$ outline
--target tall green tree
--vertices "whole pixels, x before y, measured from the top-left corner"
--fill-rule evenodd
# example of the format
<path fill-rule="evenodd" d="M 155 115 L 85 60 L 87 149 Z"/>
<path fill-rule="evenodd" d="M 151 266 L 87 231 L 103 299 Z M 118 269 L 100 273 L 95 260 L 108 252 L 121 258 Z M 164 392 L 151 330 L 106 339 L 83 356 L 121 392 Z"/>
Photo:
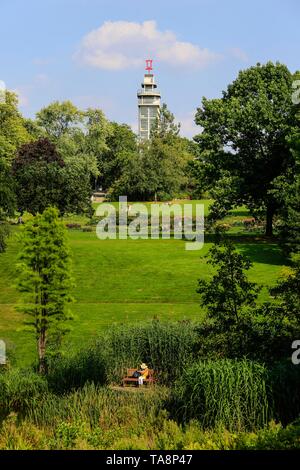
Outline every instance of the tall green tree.
<path fill-rule="evenodd" d="M 100 175 L 98 179 L 98 183 L 103 189 L 108 190 L 112 187 L 115 182 L 119 180 L 124 171 L 126 172 L 127 167 L 130 160 L 135 158 L 137 151 L 137 141 L 136 136 L 128 125 L 112 122 L 110 125 L 110 131 L 106 138 L 106 149 L 101 153 L 100 153 L 98 158 L 99 170 Z"/>
<path fill-rule="evenodd" d="M 54 144 L 45 138 L 24 145 L 20 147 L 14 160 L 12 169 L 16 184 L 18 210 L 22 212 L 27 211 L 33 214 L 44 211 L 47 206 L 53 205 L 61 209 L 63 201 L 62 193 L 64 189 L 63 186 L 63 179 L 61 170 L 65 165 Z"/>
<path fill-rule="evenodd" d="M 276 301 L 274 309 L 278 316 L 285 317 L 288 322 L 299 329 L 300 329 L 300 252 L 292 255 L 292 265 L 288 270 L 288 272 L 284 274 L 274 287 L 270 289 L 271 295 L 275 297 Z"/>
<path fill-rule="evenodd" d="M 132 200 L 162 200 L 169 199 L 180 194 L 180 192 L 185 190 L 188 181 L 187 172 L 188 163 L 192 157 L 185 140 L 178 137 L 173 141 L 165 140 L 158 136 L 153 136 L 152 140 L 140 144 L 138 151 L 123 153 L 123 168 L 120 176 L 111 187 L 111 194 L 115 198 L 121 195 L 126 195 Z"/>
<path fill-rule="evenodd" d="M 201 295 L 201 305 L 206 308 L 209 317 L 213 320 L 215 324 L 219 325 L 221 330 L 226 331 L 228 327 L 237 326 L 242 322 L 248 307 L 254 307 L 257 296 L 260 289 L 255 283 L 249 281 L 247 277 L 246 272 L 251 268 L 252 264 L 250 260 L 237 252 L 231 240 L 225 239 L 211 248 L 209 252 L 209 258 L 208 263 L 217 269 L 210 281 L 199 279 L 197 292 Z"/>
<path fill-rule="evenodd" d="M 25 322 L 28 328 L 35 333 L 37 345 L 39 372 L 43 374 L 47 372 L 47 366 L 46 357 L 49 338 L 59 330 L 64 334 L 67 330 L 66 325 L 70 317 L 67 307 L 71 300 L 70 290 L 72 285 L 70 262 L 70 254 L 66 238 L 66 231 L 62 223 L 59 219 L 57 209 L 49 208 L 42 213 L 38 215 L 24 225 L 21 241 L 22 241 L 18 267 L 19 272 L 18 283 L 18 290 L 24 294 L 25 302 L 20 308 L 28 318 Z"/>
<path fill-rule="evenodd" d="M 25 125 L 25 121 L 18 110 L 18 102 L 17 97 L 13 92 L 6 91 L 5 96 L 5 100 L 0 102 L 0 159 L 5 160 L 8 164 L 12 161 L 18 148 L 23 144 L 31 140 L 31 136 Z"/>
<path fill-rule="evenodd" d="M 280 205 L 280 216 L 281 220 L 280 225 L 280 231 L 281 243 L 285 251 L 288 255 L 300 252 L 300 134 L 294 136 L 291 140 L 292 149 L 295 159 L 295 169 L 277 181 L 276 189 L 274 192 Z"/>
<path fill-rule="evenodd" d="M 162 137 L 171 137 L 178 136 L 180 131 L 181 125 L 180 123 L 176 123 L 174 114 L 170 111 L 165 103 L 163 103 L 160 109 L 160 114 L 151 132 L 151 136 Z"/>
<path fill-rule="evenodd" d="M 7 238 L 9 234 L 9 226 L 7 222 L 8 217 L 13 216 L 16 207 L 15 186 L 11 173 L 11 165 L 17 150 L 20 146 L 32 138 L 25 127 L 24 120 L 18 110 L 18 104 L 16 94 L 6 91 L 4 95 L 4 100 L 0 100 L 0 252 L 4 251 L 6 247 Z"/>
<path fill-rule="evenodd" d="M 45 130 L 48 135 L 48 137 L 57 139 L 66 133 L 67 133 L 73 128 L 79 128 L 84 118 L 83 112 L 78 109 L 72 102 L 68 101 L 61 102 L 55 101 L 46 107 L 41 109 L 36 116 L 36 121 L 38 126 Z"/>
<path fill-rule="evenodd" d="M 58 208 L 62 214 L 70 212 L 77 213 L 90 212 L 91 208 L 91 192 L 89 167 L 85 158 L 81 156 L 76 157 L 71 154 L 63 159 L 55 144 L 46 138 L 43 138 L 25 145 L 20 148 L 14 161 L 12 169 L 16 187 L 18 209 L 22 212 L 27 211 L 34 214 L 43 212 L 48 206 L 54 206 Z"/>
<path fill-rule="evenodd" d="M 273 192 L 280 206 L 280 227 L 281 243 L 285 251 L 288 255 L 300 252 L 300 103 L 295 103 L 294 108 L 297 125 L 296 129 L 292 130 L 288 140 L 294 160 L 294 166 L 288 169 L 286 173 L 278 178 L 275 185 L 275 189 Z M 300 84 L 300 71 L 294 75 L 294 80 L 299 80 Z"/>
<path fill-rule="evenodd" d="M 202 107 L 198 109 L 195 120 L 204 130 L 196 139 L 199 144 L 202 157 L 199 164 L 199 173 L 204 180 L 208 189 L 212 189 L 212 195 L 217 201 L 211 209 L 215 218 L 222 216 L 232 207 L 244 204 L 255 214 L 264 214 L 266 222 L 266 235 L 272 235 L 273 219 L 279 208 L 277 200 L 273 193 L 274 183 L 278 177 L 286 172 L 288 168 L 295 163 L 288 144 L 287 139 L 295 123 L 292 99 L 292 75 L 285 65 L 270 62 L 265 65 L 257 65 L 241 72 L 233 83 L 229 85 L 222 98 L 210 100 L 203 98 Z"/>
<path fill-rule="evenodd" d="M 36 123 L 40 128 L 56 146 L 66 165 L 70 164 L 74 168 L 75 163 L 81 176 L 84 172 L 90 180 L 90 187 L 95 186 L 95 182 L 101 173 L 102 169 L 102 156 L 108 149 L 106 140 L 111 133 L 111 125 L 105 117 L 103 112 L 99 109 L 90 108 L 85 111 L 82 111 L 69 101 L 63 102 L 55 102 L 44 108 L 37 115 Z"/>

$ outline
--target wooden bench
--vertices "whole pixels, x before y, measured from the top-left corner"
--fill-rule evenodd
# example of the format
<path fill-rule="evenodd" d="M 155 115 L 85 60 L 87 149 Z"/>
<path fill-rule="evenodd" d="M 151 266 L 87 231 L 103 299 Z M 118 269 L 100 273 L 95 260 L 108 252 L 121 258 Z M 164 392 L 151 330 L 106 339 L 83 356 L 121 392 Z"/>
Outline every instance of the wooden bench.
<path fill-rule="evenodd" d="M 138 369 L 131 368 L 129 369 L 127 369 L 127 374 L 122 380 L 122 385 L 125 387 L 127 385 L 133 384 L 137 384 L 138 382 L 138 378 L 132 377 L 133 373 Z M 149 374 L 147 378 L 143 380 L 143 384 L 152 385 L 156 382 L 155 381 L 154 370 L 148 368 Z"/>

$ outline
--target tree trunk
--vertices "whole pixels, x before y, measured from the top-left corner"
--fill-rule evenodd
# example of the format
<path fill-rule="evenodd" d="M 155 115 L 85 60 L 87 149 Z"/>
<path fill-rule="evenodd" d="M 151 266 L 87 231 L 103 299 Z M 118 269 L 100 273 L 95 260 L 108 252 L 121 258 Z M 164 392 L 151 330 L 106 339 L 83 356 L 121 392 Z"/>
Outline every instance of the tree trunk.
<path fill-rule="evenodd" d="M 39 373 L 43 375 L 47 374 L 47 366 L 45 357 L 46 349 L 46 331 L 44 330 L 40 332 L 40 335 L 38 339 L 38 346 L 39 366 Z"/>
<path fill-rule="evenodd" d="M 270 205 L 267 206 L 266 219 L 266 230 L 265 235 L 271 237 L 273 234 L 273 222 L 274 210 L 272 206 Z"/>

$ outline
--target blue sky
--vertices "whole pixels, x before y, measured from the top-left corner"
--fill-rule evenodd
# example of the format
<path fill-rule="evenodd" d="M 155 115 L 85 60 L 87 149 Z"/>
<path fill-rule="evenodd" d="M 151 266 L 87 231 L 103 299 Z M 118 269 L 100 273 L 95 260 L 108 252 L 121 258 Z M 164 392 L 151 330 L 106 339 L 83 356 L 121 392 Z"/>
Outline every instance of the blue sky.
<path fill-rule="evenodd" d="M 236 76 L 238 71 L 259 62 L 263 63 L 269 60 L 284 62 L 292 72 L 300 68 L 300 35 L 299 28 L 300 0 L 154 0 L 150 1 L 120 0 L 0 0 L 0 80 L 4 81 L 7 87 L 19 93 L 21 110 L 24 115 L 32 117 L 42 107 L 55 100 L 69 99 L 82 108 L 91 107 L 101 108 L 109 119 L 127 123 L 135 126 L 137 119 L 137 106 L 136 93 L 144 74 L 144 59 L 153 57 L 155 76 L 164 101 L 182 124 L 182 134 L 189 136 L 195 135 L 196 129 L 193 120 L 195 109 L 200 105 L 202 96 L 217 97 Z"/>

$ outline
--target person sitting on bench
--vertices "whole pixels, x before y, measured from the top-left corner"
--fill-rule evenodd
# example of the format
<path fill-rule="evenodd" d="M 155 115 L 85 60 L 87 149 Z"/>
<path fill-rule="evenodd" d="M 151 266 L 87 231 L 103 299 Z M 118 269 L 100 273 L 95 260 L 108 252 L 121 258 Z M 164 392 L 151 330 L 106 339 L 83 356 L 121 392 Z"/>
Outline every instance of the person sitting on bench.
<path fill-rule="evenodd" d="M 142 386 L 143 385 L 143 381 L 148 378 L 149 374 L 149 370 L 147 365 L 144 363 L 142 363 L 137 371 L 134 372 L 133 377 L 138 378 L 138 386 Z"/>

